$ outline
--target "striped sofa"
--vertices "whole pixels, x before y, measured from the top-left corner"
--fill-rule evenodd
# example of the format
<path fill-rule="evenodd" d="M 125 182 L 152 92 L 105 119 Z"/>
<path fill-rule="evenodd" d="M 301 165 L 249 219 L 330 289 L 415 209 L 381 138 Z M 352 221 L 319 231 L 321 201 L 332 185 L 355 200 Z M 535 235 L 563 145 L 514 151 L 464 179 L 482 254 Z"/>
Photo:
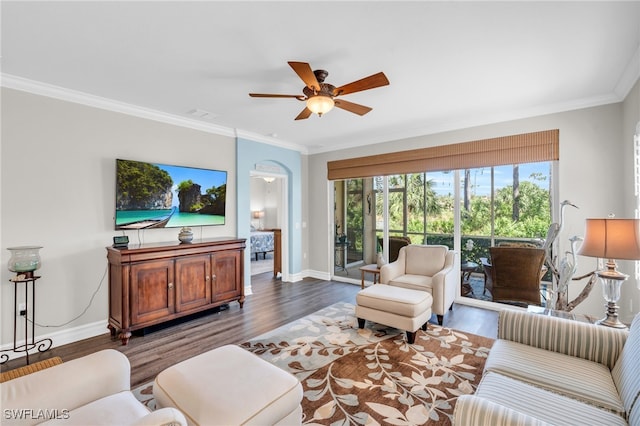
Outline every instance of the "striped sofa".
<path fill-rule="evenodd" d="M 454 413 L 454 425 L 623 425 L 640 426 L 640 315 L 636 316 L 629 331 L 616 329 L 520 311 L 502 311 L 499 316 L 498 337 L 489 354 L 482 379 L 475 394 L 462 396 L 457 400 Z"/>

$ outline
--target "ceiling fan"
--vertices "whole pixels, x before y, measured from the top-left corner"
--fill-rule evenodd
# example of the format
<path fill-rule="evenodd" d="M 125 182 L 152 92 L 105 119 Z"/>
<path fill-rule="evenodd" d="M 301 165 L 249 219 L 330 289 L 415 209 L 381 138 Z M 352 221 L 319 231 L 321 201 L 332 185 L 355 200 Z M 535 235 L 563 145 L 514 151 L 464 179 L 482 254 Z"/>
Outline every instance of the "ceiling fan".
<path fill-rule="evenodd" d="M 313 71 L 307 62 L 287 62 L 306 85 L 302 90 L 303 95 L 267 94 L 252 93 L 248 95 L 252 97 L 275 98 L 293 98 L 306 102 L 306 107 L 294 120 L 307 119 L 313 112 L 320 116 L 332 109 L 334 106 L 362 116 L 372 110 L 372 108 L 336 98 L 343 95 L 388 85 L 389 82 L 383 71 L 350 83 L 337 87 L 324 82 L 329 73 L 324 70 L 317 70 Z"/>

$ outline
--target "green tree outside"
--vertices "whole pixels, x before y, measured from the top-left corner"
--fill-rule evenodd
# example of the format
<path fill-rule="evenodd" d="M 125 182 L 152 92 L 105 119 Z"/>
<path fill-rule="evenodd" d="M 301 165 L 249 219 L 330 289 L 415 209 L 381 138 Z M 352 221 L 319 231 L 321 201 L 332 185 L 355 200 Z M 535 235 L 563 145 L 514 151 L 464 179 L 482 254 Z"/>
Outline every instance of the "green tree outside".
<path fill-rule="evenodd" d="M 428 179 L 429 174 L 419 173 L 415 174 L 390 176 L 388 180 L 389 192 L 389 231 L 391 235 L 409 235 L 414 243 L 423 243 L 424 235 L 429 237 L 428 244 L 446 243 L 452 247 L 454 226 L 454 198 L 452 194 L 438 195 L 433 189 L 432 181 Z M 516 188 L 512 185 L 494 189 L 494 207 L 493 234 L 496 240 L 522 239 L 531 240 L 544 238 L 551 221 L 551 203 L 550 190 L 543 186 L 548 177 L 539 173 L 529 176 L 530 180 L 521 180 L 516 170 L 513 174 Z M 462 181 L 463 188 L 467 186 L 468 208 L 461 211 L 461 229 L 463 246 L 470 236 L 477 248 L 474 258 L 486 256 L 486 248 L 490 245 L 492 217 L 491 200 L 490 195 L 475 195 L 471 193 L 472 184 Z M 379 225 L 383 216 L 381 190 L 381 178 L 375 178 L 376 193 L 376 212 Z M 464 173 L 469 179 L 470 173 Z"/>

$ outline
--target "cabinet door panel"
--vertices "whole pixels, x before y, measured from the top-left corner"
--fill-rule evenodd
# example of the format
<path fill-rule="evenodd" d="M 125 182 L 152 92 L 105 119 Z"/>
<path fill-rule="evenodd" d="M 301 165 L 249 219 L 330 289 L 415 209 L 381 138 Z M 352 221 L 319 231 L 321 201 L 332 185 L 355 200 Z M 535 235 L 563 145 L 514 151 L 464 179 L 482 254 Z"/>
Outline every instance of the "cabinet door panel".
<path fill-rule="evenodd" d="M 132 323 L 135 324 L 154 320 L 172 314 L 175 309 L 174 276 L 174 260 L 160 260 L 131 265 L 131 289 L 132 295 L 131 300 L 131 309 Z"/>
<path fill-rule="evenodd" d="M 176 260 L 176 311 L 181 312 L 211 303 L 210 267 L 211 267 L 210 255 L 201 255 L 182 258 Z"/>
<path fill-rule="evenodd" d="M 214 277 L 213 284 L 214 300 L 221 300 L 234 297 L 241 294 L 241 287 L 239 279 L 242 273 L 241 262 L 241 252 L 238 251 L 216 252 L 212 257 L 213 271 Z"/>

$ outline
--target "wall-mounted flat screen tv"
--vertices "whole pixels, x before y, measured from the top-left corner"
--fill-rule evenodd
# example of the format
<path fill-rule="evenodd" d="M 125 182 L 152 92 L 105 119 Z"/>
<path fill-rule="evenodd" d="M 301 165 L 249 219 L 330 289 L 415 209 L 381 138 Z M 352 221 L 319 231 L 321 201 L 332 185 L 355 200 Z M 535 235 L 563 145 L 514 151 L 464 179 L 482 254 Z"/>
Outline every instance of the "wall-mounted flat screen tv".
<path fill-rule="evenodd" d="M 117 159 L 116 168 L 115 229 L 119 230 L 170 227 L 189 227 L 225 224 L 225 213 L 227 172 L 223 171 L 172 165 Z"/>

